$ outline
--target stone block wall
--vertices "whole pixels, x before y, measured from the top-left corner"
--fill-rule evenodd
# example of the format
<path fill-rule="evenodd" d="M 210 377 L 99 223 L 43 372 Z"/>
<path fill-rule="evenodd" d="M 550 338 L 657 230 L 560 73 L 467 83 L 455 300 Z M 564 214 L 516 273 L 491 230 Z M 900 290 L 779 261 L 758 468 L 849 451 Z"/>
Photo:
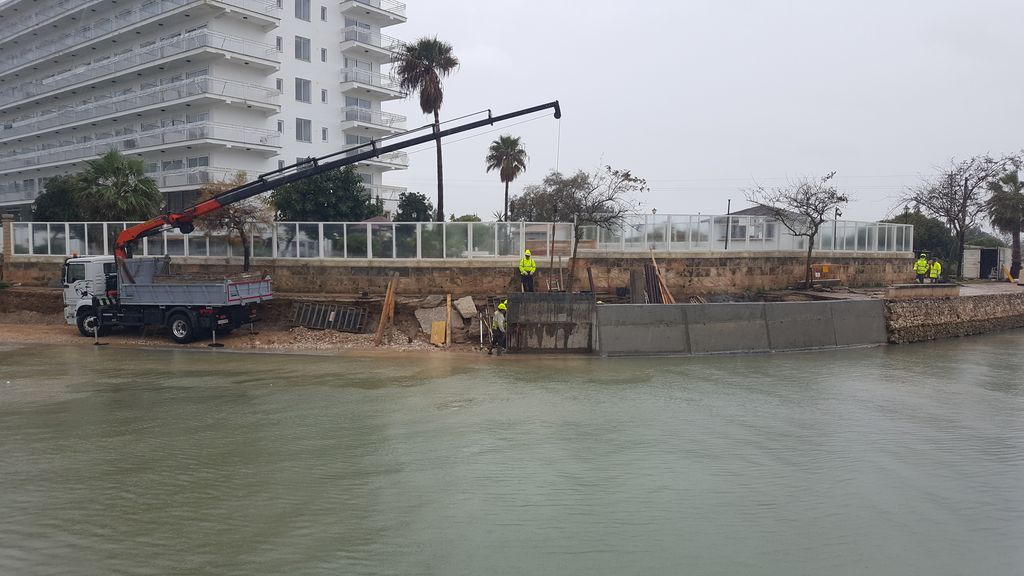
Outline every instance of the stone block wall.
<path fill-rule="evenodd" d="M 654 256 L 669 289 L 678 301 L 681 297 L 723 294 L 744 294 L 764 290 L 783 289 L 803 281 L 805 258 L 788 253 L 768 252 L 706 253 L 679 257 L 655 252 Z M 884 286 L 913 280 L 912 258 L 880 253 L 865 253 L 842 256 L 814 256 L 812 264 L 831 264 L 831 272 L 844 285 L 852 287 Z M 600 292 L 612 292 L 616 287 L 629 286 L 629 270 L 651 263 L 651 254 L 621 254 L 580 258 L 577 268 L 577 289 L 587 287 L 586 266 L 591 266 L 596 290 Z"/>
<path fill-rule="evenodd" d="M 424 295 L 452 292 L 455 296 L 501 294 L 519 291 L 515 260 L 430 261 L 252 259 L 252 270 L 272 274 L 275 291 L 289 293 L 357 294 L 383 294 L 390 278 L 396 274 L 401 278 L 399 293 L 405 295 Z M 655 255 L 670 290 L 677 299 L 693 296 L 750 294 L 759 290 L 783 289 L 802 281 L 804 258 L 790 254 L 770 253 L 738 253 L 729 255 L 707 254 L 686 257 Z M 816 257 L 815 262 L 830 263 L 838 277 L 848 286 L 880 286 L 912 280 L 911 260 L 890 255 L 849 256 L 844 258 Z M 581 258 L 576 269 L 575 290 L 589 289 L 585 267 L 591 265 L 596 291 L 613 293 L 617 287 L 628 286 L 629 271 L 650 262 L 650 253 Z M 57 285 L 64 258 L 59 256 L 16 256 L 7 258 L 4 267 L 7 281 L 32 286 Z M 225 275 L 241 272 L 241 263 L 237 259 L 172 257 L 172 271 L 189 275 Z M 553 270 L 547 260 L 538 262 L 537 291 L 545 291 L 546 279 L 558 277 L 557 261 Z M 569 277 L 567 268 L 562 277 Z"/>
<path fill-rule="evenodd" d="M 891 343 L 907 343 L 991 332 L 1013 328 L 1024 327 L 1024 292 L 1017 294 L 995 294 L 949 298 L 925 298 L 914 300 L 889 300 L 885 301 L 887 329 Z"/>

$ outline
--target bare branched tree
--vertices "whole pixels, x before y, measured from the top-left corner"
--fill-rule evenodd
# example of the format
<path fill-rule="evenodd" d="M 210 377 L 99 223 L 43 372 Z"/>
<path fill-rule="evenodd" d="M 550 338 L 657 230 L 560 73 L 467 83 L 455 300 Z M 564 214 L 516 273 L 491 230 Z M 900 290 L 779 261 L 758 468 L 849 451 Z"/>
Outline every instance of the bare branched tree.
<path fill-rule="evenodd" d="M 802 177 L 785 186 L 768 188 L 759 185 L 747 192 L 747 200 L 769 210 L 773 218 L 780 222 L 795 236 L 807 238 L 807 250 L 804 285 L 809 288 L 811 281 L 811 261 L 815 239 L 823 223 L 827 221 L 837 207 L 850 201 L 848 196 L 839 192 L 833 183 L 834 171 L 820 178 Z"/>
<path fill-rule="evenodd" d="M 952 159 L 948 166 L 937 167 L 937 175 L 924 181 L 918 186 L 907 191 L 901 202 L 945 222 L 951 229 L 956 239 L 957 276 L 962 278 L 965 241 L 968 231 L 979 224 L 987 204 L 987 195 L 991 184 L 1019 160 L 1019 156 L 1007 156 L 999 158 L 984 155 L 961 160 Z"/>
<path fill-rule="evenodd" d="M 254 224 L 273 222 L 273 211 L 266 197 L 257 197 L 230 204 L 196 219 L 197 228 L 209 232 L 227 231 L 229 240 L 232 235 L 237 235 L 243 250 L 243 271 L 249 271 L 250 267 L 251 239 L 248 233 L 248 227 Z M 199 201 L 206 200 L 218 194 L 246 183 L 247 179 L 245 172 L 237 172 L 231 181 L 209 183 L 200 189 Z"/>
<path fill-rule="evenodd" d="M 579 243 L 582 238 L 583 227 L 590 226 L 607 229 L 620 228 L 624 225 L 628 216 L 638 210 L 639 202 L 633 195 L 649 190 L 645 179 L 635 176 L 628 170 L 620 170 L 606 166 L 590 174 L 580 171 L 564 181 L 556 201 L 558 214 L 567 219 L 571 218 L 575 221 L 573 249 L 566 290 L 570 293 L 573 289 L 575 266 Z"/>

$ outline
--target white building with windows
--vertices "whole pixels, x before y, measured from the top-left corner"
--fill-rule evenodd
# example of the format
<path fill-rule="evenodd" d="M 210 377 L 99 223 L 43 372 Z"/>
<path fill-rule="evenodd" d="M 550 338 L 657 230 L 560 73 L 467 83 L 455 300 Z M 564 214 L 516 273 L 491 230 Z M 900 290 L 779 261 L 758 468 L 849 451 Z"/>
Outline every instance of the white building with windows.
<path fill-rule="evenodd" d="M 86 161 L 114 149 L 141 159 L 166 196 L 170 211 L 189 206 L 203 183 L 229 179 L 242 170 L 249 178 L 305 158 L 325 155 L 354 144 L 405 130 L 405 118 L 382 110 L 382 103 L 404 97 L 387 69 L 398 41 L 380 31 L 405 21 L 405 5 L 391 0 L 33 0 L 0 0 L 0 139 L 0 212 L 14 213 L 19 220 L 31 220 L 31 203 L 52 176 L 83 171 Z M 408 167 L 408 155 L 396 153 L 356 166 L 370 190 L 393 208 L 402 189 L 383 185 L 384 172 Z"/>

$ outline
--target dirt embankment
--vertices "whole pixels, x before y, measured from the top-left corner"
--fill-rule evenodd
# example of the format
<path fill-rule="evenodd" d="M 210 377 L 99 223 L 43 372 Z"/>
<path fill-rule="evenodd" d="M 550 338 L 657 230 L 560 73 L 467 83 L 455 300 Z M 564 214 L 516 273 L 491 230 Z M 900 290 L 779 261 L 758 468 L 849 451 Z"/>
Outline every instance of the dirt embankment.
<path fill-rule="evenodd" d="M 260 320 L 251 332 L 246 326 L 217 340 L 227 348 L 248 350 L 334 352 L 350 350 L 380 350 L 385 351 L 442 350 L 429 343 L 429 337 L 422 332 L 414 314 L 417 307 L 414 300 L 397 304 L 394 324 L 387 332 L 382 347 L 375 346 L 373 341 L 380 314 L 381 299 L 352 299 L 346 304 L 365 306 L 369 312 L 365 333 L 357 334 L 326 330 L 313 330 L 292 325 L 293 307 L 298 301 L 317 301 L 311 297 L 293 298 L 280 296 L 259 306 Z M 62 313 L 63 308 L 61 291 L 57 289 L 19 287 L 0 291 L 0 343 L 53 344 L 91 344 L 90 340 L 80 336 L 76 327 L 65 324 Z M 131 329 L 119 330 L 101 339 L 111 345 L 134 347 L 177 347 L 163 329 L 152 328 L 144 330 Z M 454 330 L 455 342 L 452 349 L 466 351 L 475 349 L 478 341 L 478 331 L 469 338 L 468 329 Z M 185 346 L 196 348 L 205 347 L 211 340 L 201 340 Z"/>

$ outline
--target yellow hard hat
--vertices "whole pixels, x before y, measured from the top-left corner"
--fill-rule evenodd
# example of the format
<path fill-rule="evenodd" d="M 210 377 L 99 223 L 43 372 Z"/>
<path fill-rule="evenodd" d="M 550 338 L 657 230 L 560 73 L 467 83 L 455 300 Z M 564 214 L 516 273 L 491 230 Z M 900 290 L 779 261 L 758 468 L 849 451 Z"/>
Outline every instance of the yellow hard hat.
<path fill-rule="evenodd" d="M 925 253 L 921 253 L 919 257 L 923 258 L 927 256 L 926 255 Z"/>
<path fill-rule="evenodd" d="M 530 254 L 531 256 L 531 251 L 528 249 L 525 250 L 525 255 L 529 256 Z"/>
<path fill-rule="evenodd" d="M 498 304 L 498 309 L 501 310 L 507 310 L 507 306 L 506 306 L 505 302 L 502 302 Z"/>

